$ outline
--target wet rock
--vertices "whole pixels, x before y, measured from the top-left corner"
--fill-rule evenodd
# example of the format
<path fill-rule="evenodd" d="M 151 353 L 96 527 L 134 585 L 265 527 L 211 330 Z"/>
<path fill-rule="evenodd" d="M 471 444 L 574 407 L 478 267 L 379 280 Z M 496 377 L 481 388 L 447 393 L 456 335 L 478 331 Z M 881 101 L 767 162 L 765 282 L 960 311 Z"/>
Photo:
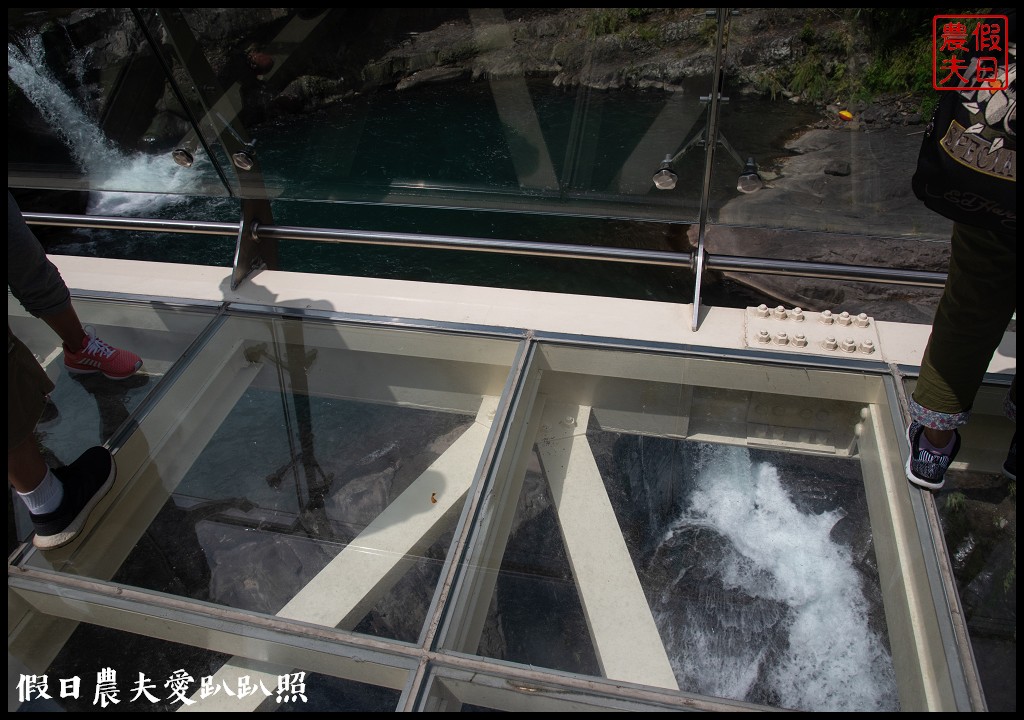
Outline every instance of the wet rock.
<path fill-rule="evenodd" d="M 452 68 L 433 68 L 420 71 L 399 81 L 396 86 L 396 90 L 405 90 L 420 85 L 430 83 L 441 83 L 464 79 L 469 76 L 470 72 L 467 68 L 456 67 Z"/>
<path fill-rule="evenodd" d="M 836 176 L 848 176 L 851 172 L 851 167 L 849 162 L 838 160 L 832 160 L 827 163 L 823 171 L 826 174 Z"/>

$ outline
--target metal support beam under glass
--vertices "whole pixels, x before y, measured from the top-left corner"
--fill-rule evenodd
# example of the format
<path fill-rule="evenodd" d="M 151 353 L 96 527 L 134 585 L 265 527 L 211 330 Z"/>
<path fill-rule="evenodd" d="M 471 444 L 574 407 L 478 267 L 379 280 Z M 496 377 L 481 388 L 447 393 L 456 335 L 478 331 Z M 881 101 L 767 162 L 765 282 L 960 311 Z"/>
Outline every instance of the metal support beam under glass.
<path fill-rule="evenodd" d="M 867 361 L 842 368 L 822 359 L 776 365 L 770 358 L 556 338 L 521 330 L 349 318 L 333 313 L 230 304 L 181 311 L 97 300 L 82 307 L 89 318 L 131 309 L 134 346 L 169 349 L 168 362 L 145 359 L 159 374 L 106 438 L 117 455 L 118 480 L 74 544 L 46 553 L 21 545 L 9 563 L 9 655 L 20 676 L 93 678 L 93 658 L 107 658 L 123 679 L 188 673 L 176 696 L 140 704 L 140 709 L 259 710 L 294 701 L 303 709 L 507 710 L 662 709 L 936 710 L 970 708 L 969 683 L 934 551 L 935 538 L 903 476 L 898 392 L 886 368 Z M 30 695 L 11 709 L 88 708 L 89 698 L 41 698 Z M 44 335 L 25 334 L 41 358 L 59 358 Z"/>

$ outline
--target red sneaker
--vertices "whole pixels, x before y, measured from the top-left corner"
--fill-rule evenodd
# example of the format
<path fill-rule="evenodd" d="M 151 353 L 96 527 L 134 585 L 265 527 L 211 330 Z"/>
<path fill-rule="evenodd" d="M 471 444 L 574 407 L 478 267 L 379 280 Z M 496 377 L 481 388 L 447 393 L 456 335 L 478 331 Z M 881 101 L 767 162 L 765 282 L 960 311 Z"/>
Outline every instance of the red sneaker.
<path fill-rule="evenodd" d="M 140 369 L 143 363 L 141 358 L 135 353 L 113 347 L 99 339 L 90 325 L 85 327 L 87 336 L 80 351 L 74 352 L 64 345 L 64 363 L 69 372 L 75 374 L 90 374 L 101 372 L 109 379 L 118 380 L 128 378 Z"/>

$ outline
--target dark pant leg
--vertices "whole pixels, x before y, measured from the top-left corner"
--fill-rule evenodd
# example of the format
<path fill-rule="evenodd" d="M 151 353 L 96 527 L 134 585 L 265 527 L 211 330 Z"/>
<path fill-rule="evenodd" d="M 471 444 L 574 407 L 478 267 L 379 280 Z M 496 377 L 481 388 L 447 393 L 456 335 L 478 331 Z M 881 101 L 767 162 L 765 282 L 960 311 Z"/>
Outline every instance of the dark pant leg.
<path fill-rule="evenodd" d="M 938 307 L 923 360 L 919 380 L 913 394 L 912 415 L 925 426 L 949 429 L 965 423 L 991 359 L 1007 328 L 1016 306 L 1016 257 L 1015 238 L 1003 236 L 961 224 L 955 224 L 951 241 L 951 255 L 947 283 Z"/>

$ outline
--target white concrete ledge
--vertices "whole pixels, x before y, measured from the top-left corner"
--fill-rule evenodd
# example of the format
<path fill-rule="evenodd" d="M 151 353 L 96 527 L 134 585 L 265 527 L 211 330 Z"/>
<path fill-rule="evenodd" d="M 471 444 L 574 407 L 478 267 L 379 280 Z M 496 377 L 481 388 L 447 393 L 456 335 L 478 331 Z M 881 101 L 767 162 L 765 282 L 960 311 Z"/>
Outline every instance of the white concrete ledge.
<path fill-rule="evenodd" d="M 74 291 L 100 293 L 107 292 L 219 302 L 226 301 L 415 320 L 519 328 L 544 332 L 729 349 L 747 348 L 744 309 L 703 307 L 697 332 L 690 331 L 692 304 L 673 303 L 448 284 L 262 270 L 234 291 L 230 290 L 230 268 L 67 256 L 50 256 Z M 880 342 L 879 352 L 869 359 L 911 367 L 918 367 L 931 329 L 928 325 L 878 321 L 875 326 Z M 1007 333 L 990 366 L 990 373 L 1014 373 L 1016 366 L 1016 334 Z M 810 346 L 805 353 L 820 356 L 826 354 Z"/>

